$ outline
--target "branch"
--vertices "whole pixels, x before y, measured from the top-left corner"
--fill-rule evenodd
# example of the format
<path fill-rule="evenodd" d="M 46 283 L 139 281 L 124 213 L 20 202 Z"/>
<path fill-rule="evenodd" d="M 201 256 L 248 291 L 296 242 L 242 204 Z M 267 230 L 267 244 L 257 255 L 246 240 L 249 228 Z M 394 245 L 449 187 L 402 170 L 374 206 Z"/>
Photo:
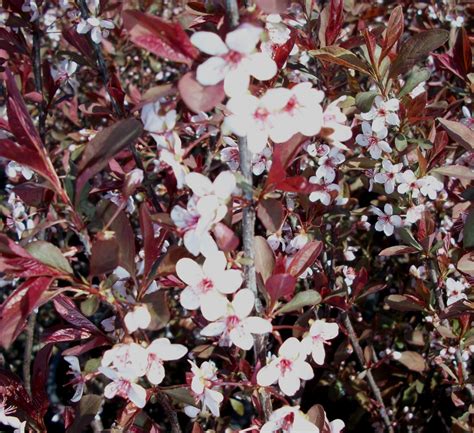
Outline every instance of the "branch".
<path fill-rule="evenodd" d="M 46 127 L 46 118 L 47 114 L 45 110 L 45 105 L 43 97 L 43 86 L 41 64 L 41 31 L 37 22 L 33 24 L 32 38 L 33 36 L 33 48 L 32 53 L 33 57 L 32 61 L 33 65 L 34 81 L 36 93 L 37 92 L 41 94 L 42 98 L 38 106 L 39 114 L 39 121 L 38 126 L 40 137 L 45 145 Z"/>
<path fill-rule="evenodd" d="M 155 394 L 159 403 L 162 407 L 166 413 L 171 424 L 171 433 L 182 433 L 182 430 L 180 426 L 178 418 L 177 413 L 171 404 L 169 400 L 168 396 L 158 389 L 156 394 Z"/>
<path fill-rule="evenodd" d="M 244 256 L 249 262 L 244 268 L 245 279 L 247 288 L 251 290 L 255 296 L 255 308 L 258 315 L 263 316 L 264 312 L 264 308 L 258 293 L 256 273 L 254 262 L 255 258 L 254 240 L 255 236 L 255 227 L 256 215 L 253 200 L 253 184 L 252 165 L 251 160 L 252 156 L 248 148 L 247 139 L 241 136 L 238 141 L 240 160 L 240 167 L 245 183 L 243 196 L 248 204 L 243 208 L 242 225 L 242 239 Z M 255 362 L 260 361 L 264 366 L 265 360 L 265 354 L 268 338 L 266 334 L 255 336 L 254 352 Z M 239 23 L 239 12 L 238 5 L 236 0 L 226 0 L 226 7 L 227 15 L 231 28 L 235 28 Z M 259 397 L 265 419 L 268 419 L 272 411 L 272 406 L 270 397 L 267 391 L 262 389 Z"/>
<path fill-rule="evenodd" d="M 31 365 L 32 353 L 34 341 L 34 336 L 36 321 L 36 313 L 34 310 L 30 315 L 28 321 L 26 332 L 26 339 L 24 351 L 23 370 L 23 377 L 25 388 L 31 397 Z"/>
<path fill-rule="evenodd" d="M 343 312 L 343 323 L 347 330 L 349 335 L 349 339 L 356 353 L 358 359 L 362 367 L 366 372 L 366 376 L 370 387 L 379 405 L 380 410 L 380 414 L 388 432 L 393 433 L 394 431 L 391 421 L 389 417 L 384 403 L 382 397 L 381 392 L 372 374 L 371 369 L 366 366 L 363 352 L 361 347 L 349 316 L 347 312 Z"/>

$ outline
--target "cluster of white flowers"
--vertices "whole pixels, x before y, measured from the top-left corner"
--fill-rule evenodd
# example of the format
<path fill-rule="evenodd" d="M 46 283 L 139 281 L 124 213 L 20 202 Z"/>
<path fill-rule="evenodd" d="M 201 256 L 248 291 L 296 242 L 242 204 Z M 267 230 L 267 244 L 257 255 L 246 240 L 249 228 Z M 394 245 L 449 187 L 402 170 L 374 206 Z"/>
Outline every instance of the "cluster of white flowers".
<path fill-rule="evenodd" d="M 129 400 L 134 403 L 137 407 L 142 408 L 146 405 L 147 398 L 146 390 L 141 384 L 137 383 L 141 378 L 146 377 L 149 383 L 153 385 L 159 385 L 163 380 L 165 376 L 164 361 L 170 361 L 177 360 L 185 356 L 188 350 L 185 346 L 178 344 L 172 344 L 168 338 L 158 338 L 151 342 L 146 348 L 136 343 L 123 344 L 118 344 L 103 354 L 99 371 L 112 381 L 104 389 L 104 396 L 109 399 L 119 396 Z M 72 370 L 77 372 L 77 364 Z"/>
<path fill-rule="evenodd" d="M 269 386 L 277 382 L 281 390 L 285 395 L 292 396 L 298 391 L 301 385 L 301 380 L 311 380 L 314 376 L 314 372 L 310 364 L 305 360 L 310 353 L 313 359 L 316 364 L 320 365 L 324 364 L 325 356 L 324 344 L 337 336 L 339 329 L 337 323 L 329 323 L 324 320 L 316 320 L 311 326 L 309 331 L 300 342 L 296 337 L 289 337 L 280 347 L 278 352 L 278 356 L 274 356 L 267 365 L 260 369 L 257 375 L 257 383 L 262 386 Z"/>
<path fill-rule="evenodd" d="M 100 7 L 100 0 L 90 0 L 87 2 L 89 9 L 93 15 L 86 19 L 82 18 L 78 24 L 76 28 L 78 33 L 82 34 L 86 34 L 90 32 L 91 39 L 97 44 L 101 43 L 103 38 L 107 38 L 111 30 L 115 27 L 113 22 L 109 20 L 99 18 L 98 15 Z"/>

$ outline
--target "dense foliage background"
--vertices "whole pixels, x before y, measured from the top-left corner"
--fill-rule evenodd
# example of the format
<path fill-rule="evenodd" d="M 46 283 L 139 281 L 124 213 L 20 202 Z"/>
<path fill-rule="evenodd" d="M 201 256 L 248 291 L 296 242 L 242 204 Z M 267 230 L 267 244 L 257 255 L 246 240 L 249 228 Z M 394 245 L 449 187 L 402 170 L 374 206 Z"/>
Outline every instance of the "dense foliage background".
<path fill-rule="evenodd" d="M 473 432 L 474 274 L 474 141 L 471 3 L 467 1 L 413 1 L 311 0 L 197 1 L 1 0 L 0 19 L 0 430 L 20 432 L 288 432 Z"/>

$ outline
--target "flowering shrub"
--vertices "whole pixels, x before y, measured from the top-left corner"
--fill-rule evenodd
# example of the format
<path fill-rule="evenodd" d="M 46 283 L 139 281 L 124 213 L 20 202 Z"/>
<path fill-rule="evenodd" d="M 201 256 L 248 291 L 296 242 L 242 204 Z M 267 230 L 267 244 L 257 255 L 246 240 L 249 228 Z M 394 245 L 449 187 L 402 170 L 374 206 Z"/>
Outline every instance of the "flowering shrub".
<path fill-rule="evenodd" d="M 303 1 L 112 2 L 93 0 L 5 0 L 0 11 L 0 164 L 2 168 L 0 258 L 2 304 L 0 308 L 0 425 L 16 432 L 188 432 L 335 433 L 343 431 L 408 432 L 437 431 L 469 432 L 473 424 L 473 400 L 474 226 L 474 147 L 472 39 L 464 25 L 474 10 L 469 3 L 437 2 Z"/>

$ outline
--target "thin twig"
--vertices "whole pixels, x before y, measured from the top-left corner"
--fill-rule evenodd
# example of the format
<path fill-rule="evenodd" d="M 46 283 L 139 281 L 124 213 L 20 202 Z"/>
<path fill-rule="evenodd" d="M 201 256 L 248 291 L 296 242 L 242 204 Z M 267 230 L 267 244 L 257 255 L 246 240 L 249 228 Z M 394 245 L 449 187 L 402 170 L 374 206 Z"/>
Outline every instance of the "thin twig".
<path fill-rule="evenodd" d="M 26 331 L 26 339 L 24 351 L 23 370 L 23 376 L 25 388 L 31 397 L 31 367 L 32 353 L 34 341 L 34 337 L 36 321 L 36 313 L 34 310 L 30 315 L 28 321 Z"/>
<path fill-rule="evenodd" d="M 441 312 L 445 312 L 444 311 L 446 307 L 444 300 L 442 291 L 439 283 L 435 264 L 432 259 L 429 263 L 429 271 L 432 282 L 435 286 L 435 296 L 438 306 Z M 469 378 L 469 374 L 465 368 L 463 363 L 462 354 L 459 343 L 458 344 L 455 353 L 455 358 L 462 375 L 464 385 L 467 390 L 470 394 L 471 402 L 474 401 L 474 390 L 472 385 L 468 383 Z M 451 331 L 451 327 L 449 321 L 445 317 L 441 322 L 444 327 Z"/>
<path fill-rule="evenodd" d="M 42 95 L 43 83 L 42 77 L 41 60 L 41 31 L 38 23 L 34 23 L 33 26 L 32 36 L 33 38 L 33 48 L 32 52 L 33 58 L 33 67 L 35 90 Z M 38 105 L 39 115 L 39 121 L 38 125 L 39 133 L 43 143 L 45 143 L 46 129 L 46 113 L 44 100 L 41 100 Z"/>
<path fill-rule="evenodd" d="M 165 411 L 169 420 L 171 424 L 171 433 L 182 433 L 182 430 L 180 426 L 178 418 L 177 413 L 171 404 L 167 395 L 160 390 L 158 390 L 156 394 L 157 399 L 159 403 Z"/>
<path fill-rule="evenodd" d="M 381 392 L 374 378 L 370 369 L 366 366 L 363 352 L 348 313 L 346 311 L 343 315 L 343 323 L 348 332 L 350 341 L 354 349 L 361 366 L 366 372 L 367 381 L 379 405 L 380 414 L 388 432 L 392 433 L 394 430 L 382 398 Z"/>
<path fill-rule="evenodd" d="M 108 89 L 109 77 L 107 66 L 99 44 L 95 43 L 89 36 L 89 39 L 93 47 L 97 62 L 97 66 L 106 91 L 109 96 L 114 113 L 119 118 L 124 117 L 124 114 L 114 98 L 110 93 Z M 159 202 L 159 198 L 156 193 L 149 178 L 139 153 L 134 144 L 133 143 L 129 145 L 129 149 L 134 159 L 136 166 L 143 172 L 144 178 L 144 183 L 153 205 L 156 211 L 160 213 L 161 209 Z M 83 19 L 85 20 L 89 18 L 90 14 L 86 4 L 84 0 L 78 0 L 78 5 Z"/>

